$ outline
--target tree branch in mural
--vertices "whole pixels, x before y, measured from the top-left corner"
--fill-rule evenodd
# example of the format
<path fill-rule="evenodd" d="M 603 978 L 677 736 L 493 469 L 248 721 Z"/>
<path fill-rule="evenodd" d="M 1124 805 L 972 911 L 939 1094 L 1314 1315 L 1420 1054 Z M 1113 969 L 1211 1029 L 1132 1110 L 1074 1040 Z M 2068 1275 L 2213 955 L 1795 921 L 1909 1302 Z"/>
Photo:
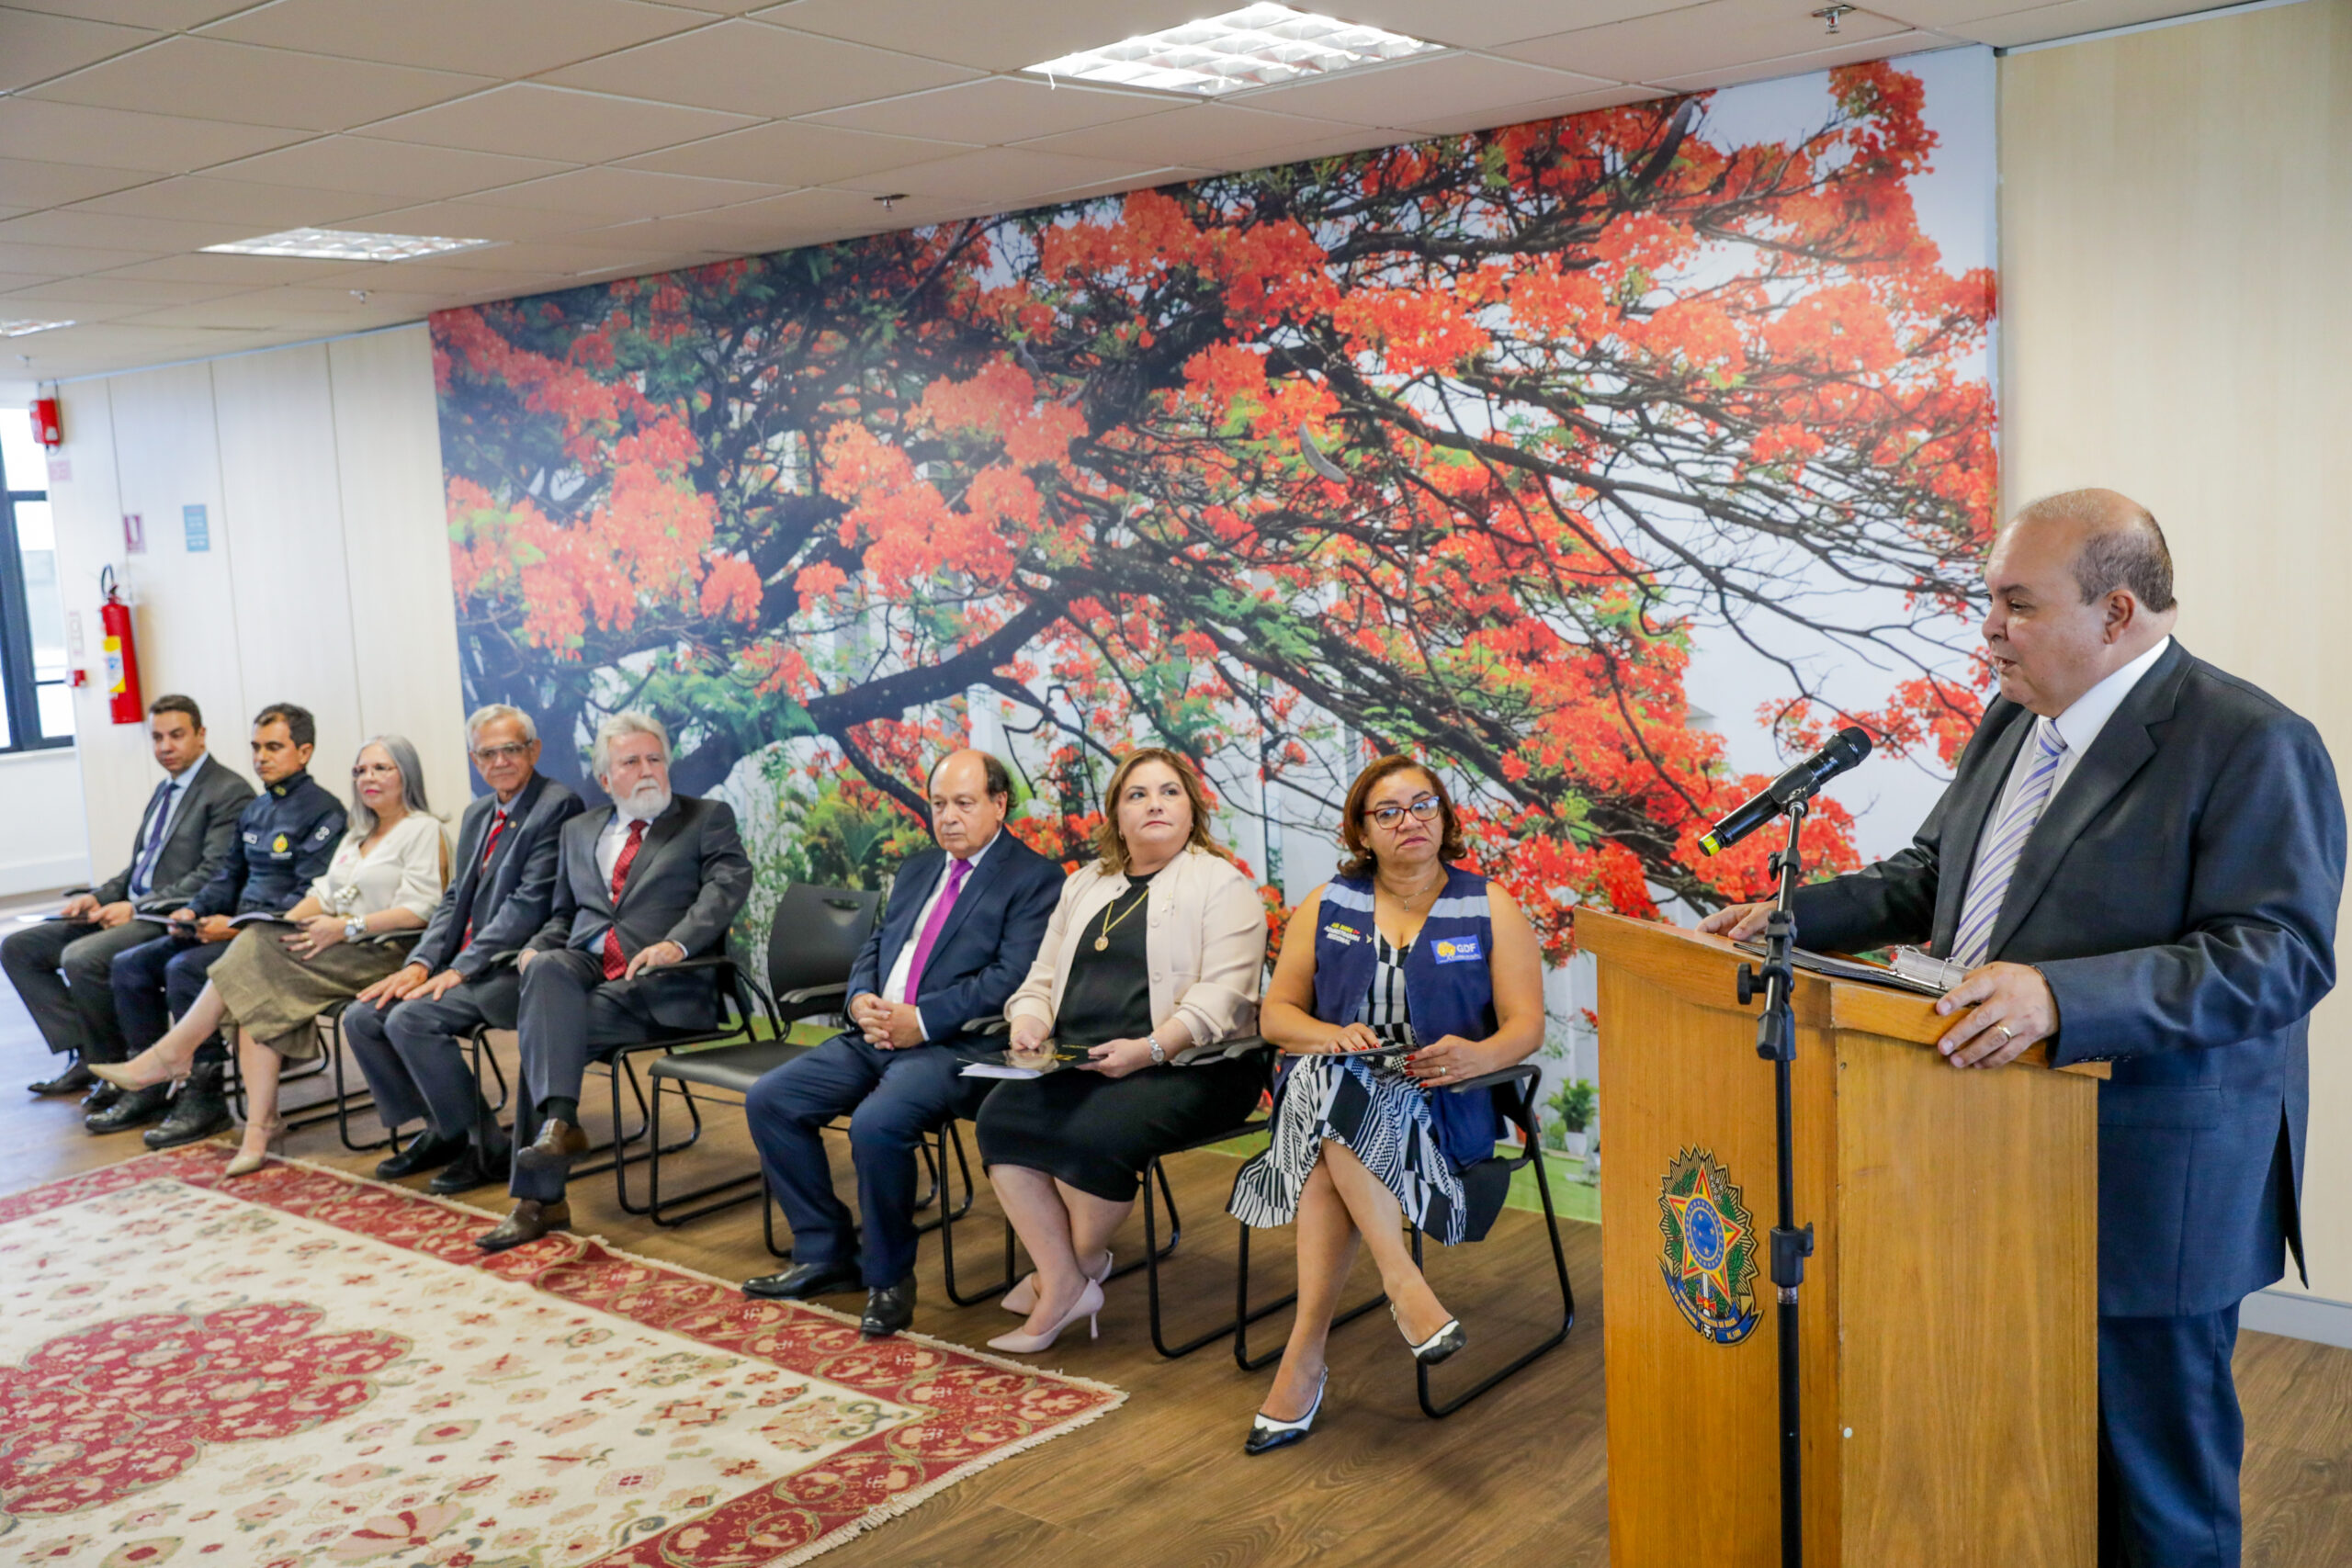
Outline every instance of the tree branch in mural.
<path fill-rule="evenodd" d="M 1835 72 L 1826 123 L 1791 145 L 1716 146 L 1691 105 L 1647 105 L 445 314 L 435 321 L 469 696 L 520 702 L 564 734 L 628 702 L 677 722 L 681 788 L 707 788 L 770 741 L 821 735 L 867 787 L 914 810 L 913 779 L 973 690 L 1012 698 L 1053 744 L 1039 782 L 1066 817 L 1025 829 L 1064 848 L 1081 840 L 1088 760 L 1145 733 L 1204 758 L 1247 746 L 1272 773 L 1344 779 L 1363 747 L 1420 750 L 1459 772 L 1476 801 L 1476 854 L 1558 934 L 1575 898 L 1643 912 L 1658 889 L 1705 907 L 1759 884 L 1762 850 L 1702 860 L 1695 832 L 1758 781 L 1729 775 L 1717 736 L 1690 728 L 1680 681 L 1694 626 L 1720 624 L 1788 668 L 1787 738 L 1858 717 L 1896 750 L 1964 739 L 1982 690 L 1946 680 L 1996 499 L 1990 390 L 1963 369 L 1988 331 L 1990 277 L 1948 274 L 1917 224 L 1905 182 L 1931 153 L 1916 78 L 1880 63 Z M 1784 634 L 1802 630 L 1910 674 L 1883 713 L 1826 712 Z M 1853 864 L 1849 820 L 1825 808 L 1815 850 L 1826 868 Z"/>

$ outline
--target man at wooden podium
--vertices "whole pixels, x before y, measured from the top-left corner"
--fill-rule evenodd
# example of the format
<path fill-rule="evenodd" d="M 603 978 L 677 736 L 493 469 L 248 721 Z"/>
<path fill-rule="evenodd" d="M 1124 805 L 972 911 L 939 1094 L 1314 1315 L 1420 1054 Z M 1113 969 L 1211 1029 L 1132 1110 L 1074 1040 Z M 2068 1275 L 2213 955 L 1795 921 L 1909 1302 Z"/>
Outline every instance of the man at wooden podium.
<path fill-rule="evenodd" d="M 2307 1015 L 2334 983 L 2334 933 L 2346 859 L 2344 812 L 2330 757 L 2313 726 L 2257 689 L 2193 657 L 2169 636 L 2176 615 L 2170 557 L 2154 516 L 2118 492 L 2086 489 L 2034 502 L 1998 534 L 1985 567 L 1985 639 L 2000 689 L 1913 845 L 1871 868 L 1801 890 L 1794 908 L 1801 944 L 1820 952 L 1924 942 L 1970 973 L 1937 1007 L 1958 1018 L 1939 1046 L 1956 1068 L 1996 1068 L 2047 1037 L 2056 1064 L 2112 1060 L 2099 1108 L 2100 1561 L 2131 1568 L 2233 1568 L 2239 1562 L 2243 1426 L 2230 1368 L 2242 1298 L 2280 1279 L 2287 1247 L 2302 1266 L 2298 1202 L 2308 1112 Z M 1701 929 L 1744 938 L 1761 931 L 1769 905 L 1749 903 L 1711 915 Z"/>

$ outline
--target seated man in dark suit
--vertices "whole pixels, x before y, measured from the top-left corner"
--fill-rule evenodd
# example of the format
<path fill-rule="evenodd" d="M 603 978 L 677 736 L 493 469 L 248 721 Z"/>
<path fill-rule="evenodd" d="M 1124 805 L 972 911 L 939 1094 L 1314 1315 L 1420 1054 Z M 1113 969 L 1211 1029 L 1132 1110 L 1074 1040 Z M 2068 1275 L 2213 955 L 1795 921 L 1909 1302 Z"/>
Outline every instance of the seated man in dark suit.
<path fill-rule="evenodd" d="M 1798 941 L 1826 952 L 1921 942 L 1969 972 L 1936 1006 L 1952 1021 L 1939 1046 L 1955 1067 L 1996 1068 L 2047 1038 L 2053 1065 L 2114 1060 L 2098 1097 L 2098 1351 L 2100 1562 L 2149 1568 L 2235 1568 L 2241 1558 L 2240 1470 L 2245 1429 L 2231 1371 L 2242 1298 L 2279 1280 L 2290 1247 L 2301 1262 L 2299 1193 L 2309 1118 L 2308 1014 L 2335 984 L 2334 938 L 2347 855 L 2345 810 L 2330 757 L 2316 728 L 2264 692 L 2194 657 L 2169 636 L 2177 615 L 2171 558 L 2153 515 L 2119 493 L 2092 489 L 2031 503 L 1996 536 L 1986 567 L 1985 643 L 2000 689 L 1912 846 L 1869 869 L 1798 891 Z M 1762 927 L 1766 905 L 1712 914 L 1701 928 L 1746 937 Z"/>
<path fill-rule="evenodd" d="M 718 1018 L 717 988 L 707 971 L 660 972 L 688 958 L 721 954 L 729 930 L 751 891 L 753 874 L 729 804 L 671 794 L 667 730 L 651 716 L 625 711 L 604 721 L 594 739 L 592 766 L 612 804 L 584 811 L 564 826 L 550 917 L 516 959 L 522 970 L 517 1026 L 522 1063 L 511 1193 L 516 1201 L 508 1218 L 475 1243 L 491 1253 L 537 1239 L 571 1223 L 565 1191 L 571 1161 L 589 1146 L 578 1122 L 578 1101 L 587 1064 L 617 1045 L 710 1027 Z"/>
<path fill-rule="evenodd" d="M 347 824 L 344 805 L 306 772 L 315 743 L 315 719 L 306 708 L 277 703 L 257 715 L 251 738 L 254 773 L 265 787 L 241 812 L 231 850 L 210 879 L 170 915 L 170 934 L 120 953 L 111 967 L 111 986 L 127 1050 L 134 1055 L 153 1044 L 202 992 L 211 964 L 226 953 L 236 932 L 229 919 L 246 913 L 278 915 L 300 901 L 327 869 Z M 141 1138 L 149 1148 L 164 1149 L 211 1136 L 232 1126 L 224 1090 L 228 1049 L 217 1038 L 199 1048 L 176 1098 L 163 1085 L 126 1091 L 113 1104 L 85 1119 L 90 1132 L 106 1133 L 134 1126 L 170 1111 Z"/>
<path fill-rule="evenodd" d="M 541 747 L 533 719 L 522 710 L 503 704 L 481 707 L 467 720 L 469 755 L 491 793 L 474 797 L 462 815 L 451 881 L 429 925 L 401 969 L 362 991 L 343 1015 L 343 1034 L 369 1085 L 379 1119 L 390 1133 L 421 1116 L 428 1124 L 408 1145 L 377 1166 L 376 1176 L 388 1180 L 435 1170 L 430 1190 L 450 1194 L 506 1179 L 509 1145 L 480 1095 L 460 1035 L 483 1025 L 508 1030 L 515 1026 L 521 985 L 512 960 L 549 919 L 559 864 L 560 829 L 584 807 L 575 793 L 536 771 Z"/>
<path fill-rule="evenodd" d="M 848 1011 L 853 1028 L 761 1077 L 747 1099 L 747 1115 L 773 1193 L 790 1221 L 797 1261 L 790 1270 L 746 1281 L 749 1295 L 793 1299 L 865 1287 L 868 1296 L 862 1326 L 872 1337 L 899 1332 L 911 1321 L 914 1300 L 916 1151 L 922 1136 L 952 1116 L 973 1117 L 995 1080 L 960 1077 L 966 1062 L 1002 1047 L 965 1033 L 967 1021 L 999 1016 L 1036 957 L 1065 878 L 1059 865 L 1024 845 L 1002 826 L 1012 803 L 1009 775 L 996 757 L 963 750 L 938 762 L 927 785 L 937 848 L 914 854 L 896 874 L 886 919 L 876 927 L 851 974 Z M 846 1112 L 865 1230 L 861 1252 L 857 1220 L 836 1196 L 821 1128 Z"/>
<path fill-rule="evenodd" d="M 66 902 L 61 919 L 19 929 L 0 941 L 0 962 L 53 1054 L 66 1056 L 64 1070 L 29 1088 L 35 1094 L 73 1094 L 96 1084 L 86 1065 L 129 1059 L 110 987 L 111 963 L 119 953 L 166 935 L 162 915 L 178 908 L 216 873 L 234 845 L 238 815 L 255 792 L 243 777 L 209 758 L 200 711 L 192 698 L 164 694 L 149 705 L 150 737 L 154 758 L 166 773 L 145 808 L 124 871 Z M 97 1085 L 85 1102 L 85 1111 L 103 1111 L 120 1095 L 111 1085 Z"/>

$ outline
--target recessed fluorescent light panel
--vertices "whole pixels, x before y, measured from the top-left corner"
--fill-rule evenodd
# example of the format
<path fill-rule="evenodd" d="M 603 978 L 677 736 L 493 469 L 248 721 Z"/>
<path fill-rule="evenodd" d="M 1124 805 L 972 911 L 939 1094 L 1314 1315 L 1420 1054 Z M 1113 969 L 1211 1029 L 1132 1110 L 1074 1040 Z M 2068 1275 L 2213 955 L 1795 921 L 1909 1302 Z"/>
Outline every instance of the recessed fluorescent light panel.
<path fill-rule="evenodd" d="M 1382 62 L 1442 51 L 1442 45 L 1267 2 L 1027 67 L 1046 76 L 1212 96 L 1297 80 Z"/>
<path fill-rule="evenodd" d="M 24 319 L 0 320 L 0 337 L 12 338 L 72 326 L 77 323 L 70 320 L 47 321 Z"/>
<path fill-rule="evenodd" d="M 359 262 L 393 262 L 487 246 L 495 243 L 489 240 L 390 234 L 322 229 L 297 229 L 245 241 L 210 245 L 202 249 L 213 253 Z"/>

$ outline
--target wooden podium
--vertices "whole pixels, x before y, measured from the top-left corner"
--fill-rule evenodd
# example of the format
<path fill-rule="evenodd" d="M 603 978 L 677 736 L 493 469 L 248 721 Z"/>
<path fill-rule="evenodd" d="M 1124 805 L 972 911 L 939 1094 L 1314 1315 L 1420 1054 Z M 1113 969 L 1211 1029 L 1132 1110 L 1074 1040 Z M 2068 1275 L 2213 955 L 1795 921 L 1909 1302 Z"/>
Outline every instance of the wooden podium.
<path fill-rule="evenodd" d="M 1922 995 L 1799 973 L 1793 997 L 1798 1042 L 1792 1085 L 1797 1224 L 1814 1225 L 1816 1244 L 1801 1292 L 1804 1547 L 1807 1568 L 2092 1568 L 2096 1556 L 2097 1081 L 2104 1066 L 2048 1070 L 2046 1046 L 1999 1070 L 1953 1070 L 1931 1046 L 1948 1025 Z M 1611 1558 L 1613 1568 L 1776 1568 L 1780 1561 L 1775 1297 L 1768 1261 L 1775 1185 L 1773 1067 L 1754 1052 L 1758 1003 L 1738 1004 L 1734 973 L 1747 958 L 1722 939 L 1585 910 L 1576 919 L 1577 943 L 1597 955 L 1604 1151 L 1601 1191 Z"/>

